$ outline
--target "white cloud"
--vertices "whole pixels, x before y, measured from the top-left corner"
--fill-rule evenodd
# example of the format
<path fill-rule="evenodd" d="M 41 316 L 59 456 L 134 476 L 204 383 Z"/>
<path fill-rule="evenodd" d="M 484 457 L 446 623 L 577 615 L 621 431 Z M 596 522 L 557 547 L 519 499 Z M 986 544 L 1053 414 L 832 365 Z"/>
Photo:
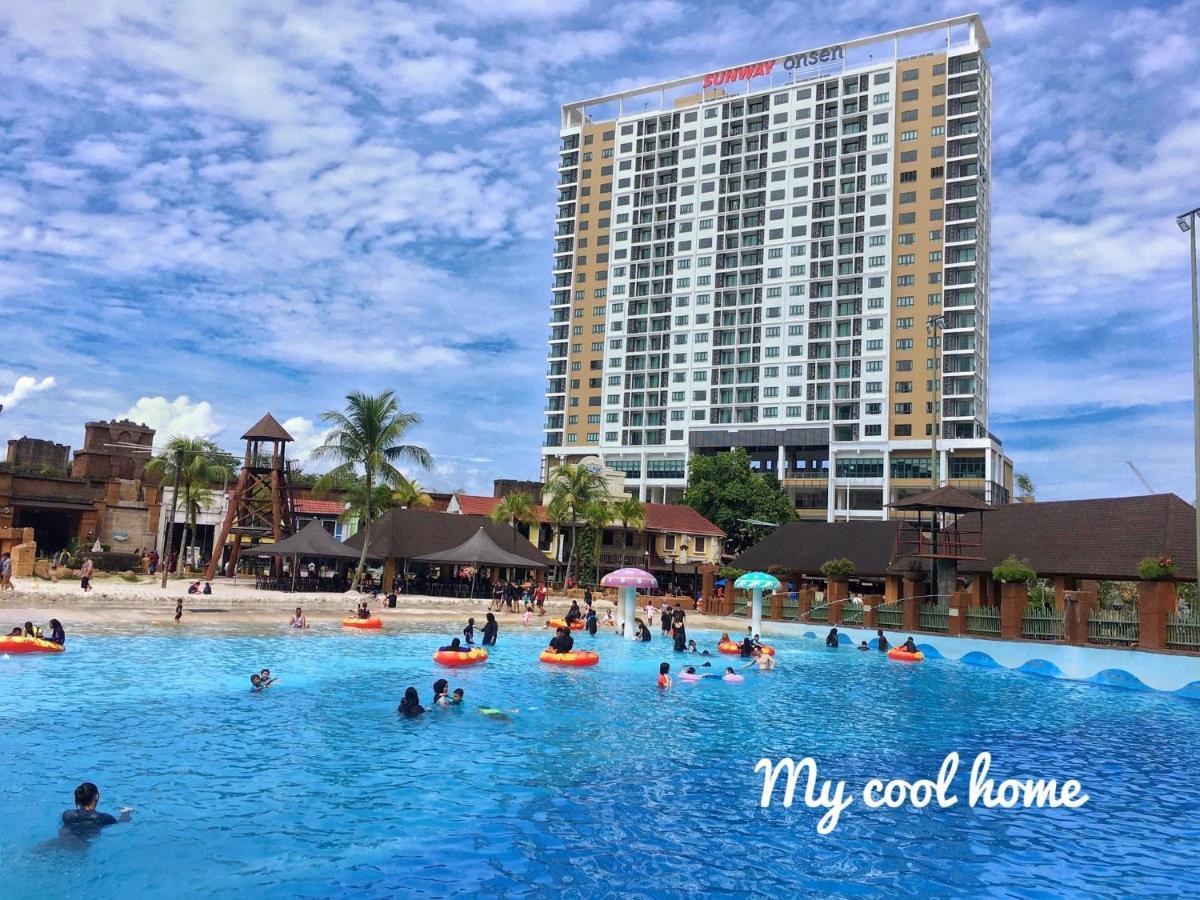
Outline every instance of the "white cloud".
<path fill-rule="evenodd" d="M 56 383 L 55 378 L 51 376 L 47 376 L 40 379 L 30 376 L 20 376 L 16 381 L 11 390 L 4 394 L 0 394 L 0 403 L 6 410 L 10 410 L 32 395 L 36 393 L 48 390 L 54 387 Z"/>
<path fill-rule="evenodd" d="M 186 436 L 211 438 L 220 432 L 223 426 L 214 419 L 212 405 L 207 401 L 192 402 L 188 396 L 181 395 L 171 402 L 162 396 L 142 397 L 120 417 L 145 425 L 155 430 L 157 439 L 163 440 L 175 436 Z"/>
<path fill-rule="evenodd" d="M 300 416 L 294 416 L 281 423 L 284 428 L 295 439 L 289 448 L 289 457 L 299 462 L 304 470 L 319 471 L 328 467 L 310 460 L 310 455 L 313 449 L 324 442 L 333 429 L 322 429 L 310 419 Z"/>

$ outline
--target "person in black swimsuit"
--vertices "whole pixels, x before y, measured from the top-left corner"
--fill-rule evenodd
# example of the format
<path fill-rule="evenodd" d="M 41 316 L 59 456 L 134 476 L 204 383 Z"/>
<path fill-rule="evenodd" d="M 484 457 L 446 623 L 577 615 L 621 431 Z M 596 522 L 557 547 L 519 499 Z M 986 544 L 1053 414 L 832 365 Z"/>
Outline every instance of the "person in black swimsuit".
<path fill-rule="evenodd" d="M 459 638 L 453 638 L 449 646 L 444 646 L 439 648 L 438 652 L 446 652 L 469 653 L 473 648 L 462 646 Z"/>
<path fill-rule="evenodd" d="M 589 607 L 586 619 L 585 627 L 588 633 L 593 637 L 597 634 L 598 626 L 597 616 L 594 608 Z"/>
<path fill-rule="evenodd" d="M 62 831 L 77 837 L 90 837 L 98 833 L 101 828 L 111 825 L 130 821 L 131 814 L 134 810 L 128 807 L 120 808 L 118 817 L 95 810 L 100 798 L 100 793 L 95 783 L 85 782 L 77 787 L 74 792 L 75 809 L 64 811 L 62 815 Z"/>
<path fill-rule="evenodd" d="M 669 607 L 665 603 L 660 615 L 661 623 L 661 633 L 666 634 L 670 633 L 672 621 L 672 613 Z"/>
<path fill-rule="evenodd" d="M 825 640 L 826 647 L 835 648 L 839 646 L 840 641 L 838 635 L 837 627 L 833 627 L 829 632 Z"/>
<path fill-rule="evenodd" d="M 62 624 L 56 619 L 49 619 L 49 624 L 51 631 L 51 635 L 46 639 L 60 646 L 65 646 L 65 634 Z"/>
<path fill-rule="evenodd" d="M 420 704 L 418 695 L 415 687 L 410 686 L 406 690 L 398 709 L 399 714 L 405 717 L 413 717 L 422 714 L 427 710 Z"/>
<path fill-rule="evenodd" d="M 555 637 L 551 639 L 548 649 L 555 653 L 563 654 L 572 652 L 574 643 L 568 629 L 563 627 L 557 628 Z"/>
<path fill-rule="evenodd" d="M 888 640 L 881 629 L 877 630 L 878 648 L 879 651 L 885 652 L 890 649 L 890 646 Z"/>
<path fill-rule="evenodd" d="M 489 612 L 486 616 L 486 621 L 482 631 L 481 643 L 485 646 L 495 646 L 498 632 L 498 623 L 493 613 Z"/>

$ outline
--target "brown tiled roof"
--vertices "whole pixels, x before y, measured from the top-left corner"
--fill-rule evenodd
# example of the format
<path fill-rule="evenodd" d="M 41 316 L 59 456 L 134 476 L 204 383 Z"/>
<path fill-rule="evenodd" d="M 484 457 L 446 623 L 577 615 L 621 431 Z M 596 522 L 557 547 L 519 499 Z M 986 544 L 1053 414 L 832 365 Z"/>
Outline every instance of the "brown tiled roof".
<path fill-rule="evenodd" d="M 1175 562 L 1177 579 L 1196 579 L 1195 508 L 1172 493 L 1147 496 L 995 505 L 983 518 L 984 560 L 961 560 L 959 569 L 966 574 L 988 572 L 1011 554 L 1024 561 L 1040 576 L 1064 575 L 1105 580 L 1135 580 L 1139 561 L 1149 556 L 1170 556 Z M 843 523 L 792 523 L 781 526 L 731 563 L 738 568 L 764 570 L 771 565 L 781 565 L 792 571 L 814 574 L 825 560 L 844 556 L 854 561 L 859 575 L 897 574 L 908 566 L 904 560 L 893 561 L 897 521 L 868 521 Z"/>
<path fill-rule="evenodd" d="M 686 505 L 670 504 L 644 503 L 645 519 L 645 531 L 653 532 L 680 533 L 723 537 L 725 533 L 694 509 Z M 464 514 L 473 515 L 489 515 L 501 502 L 500 498 L 474 495 L 458 495 L 458 502 Z M 549 521 L 545 507 L 538 504 L 534 509 L 540 523 L 545 523 Z M 620 525 L 619 521 L 614 521 L 612 525 Z"/>
<path fill-rule="evenodd" d="M 294 501 L 295 511 L 300 514 L 332 516 L 341 516 L 346 510 L 345 503 L 340 501 L 299 498 Z"/>
<path fill-rule="evenodd" d="M 983 517 L 985 559 L 964 564 L 963 571 L 988 571 L 1011 554 L 1025 561 L 1040 575 L 1065 574 L 1112 580 L 1136 579 L 1138 562 L 1149 556 L 1170 555 L 1176 564 L 1176 577 L 1192 581 L 1196 576 L 1195 509 L 1173 493 L 1131 497 L 1025 503 L 997 506 Z"/>
<path fill-rule="evenodd" d="M 944 510 L 952 512 L 987 511 L 993 508 L 986 502 L 958 488 L 947 485 L 928 492 L 911 496 L 891 504 L 891 508 L 901 508 L 919 510 Z"/>
<path fill-rule="evenodd" d="M 266 440 L 290 442 L 294 439 L 278 422 L 272 415 L 268 412 L 253 426 L 242 435 L 242 440 Z"/>
<path fill-rule="evenodd" d="M 409 559 L 454 548 L 465 542 L 483 528 L 487 535 L 501 547 L 511 550 L 514 546 L 513 530 L 506 524 L 497 524 L 484 517 L 414 509 L 392 508 L 371 524 L 370 533 L 369 556 L 378 559 L 392 558 Z M 533 563 L 545 564 L 547 557 L 519 533 L 515 540 L 515 552 Z M 361 550 L 365 531 L 361 530 L 346 541 L 347 545 Z"/>

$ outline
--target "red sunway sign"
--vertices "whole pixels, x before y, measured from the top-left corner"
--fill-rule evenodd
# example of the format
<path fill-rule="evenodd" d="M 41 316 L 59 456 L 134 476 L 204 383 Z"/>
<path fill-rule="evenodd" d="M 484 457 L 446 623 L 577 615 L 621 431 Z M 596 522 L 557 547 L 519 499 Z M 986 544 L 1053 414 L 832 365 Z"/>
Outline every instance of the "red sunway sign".
<path fill-rule="evenodd" d="M 753 78 L 769 74 L 774 66 L 776 61 L 767 62 L 737 67 L 708 74 L 704 77 L 703 88 L 715 86 Z"/>

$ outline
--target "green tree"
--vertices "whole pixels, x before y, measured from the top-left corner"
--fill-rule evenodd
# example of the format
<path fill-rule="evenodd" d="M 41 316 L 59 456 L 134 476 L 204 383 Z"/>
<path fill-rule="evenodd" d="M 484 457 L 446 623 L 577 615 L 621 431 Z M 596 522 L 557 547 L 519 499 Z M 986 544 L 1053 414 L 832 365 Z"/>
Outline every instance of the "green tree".
<path fill-rule="evenodd" d="M 421 421 L 417 414 L 400 410 L 394 393 L 389 390 L 376 395 L 355 391 L 346 395 L 345 411 L 328 411 L 322 414 L 322 421 L 333 427 L 325 441 L 313 451 L 313 458 L 333 460 L 336 464 L 324 477 L 332 483 L 344 483 L 352 479 L 358 480 L 361 486 L 357 493 L 363 513 L 363 544 L 351 590 L 357 590 L 365 567 L 372 523 L 375 517 L 376 487 L 385 486 L 391 496 L 408 480 L 397 467 L 397 463 L 408 462 L 428 469 L 433 462 L 429 454 L 423 447 L 403 442 L 407 432 Z"/>
<path fill-rule="evenodd" d="M 736 555 L 756 543 L 763 535 L 764 527 L 745 520 L 782 524 L 795 519 L 794 507 L 774 476 L 755 472 L 751 469 L 749 456 L 743 448 L 708 456 L 694 456 L 690 462 L 688 485 L 682 500 L 726 532 L 725 549 Z"/>
<path fill-rule="evenodd" d="M 489 516 L 497 524 L 508 523 L 513 530 L 512 541 L 512 548 L 515 553 L 517 534 L 517 525 L 522 523 L 528 525 L 532 528 L 538 521 L 536 507 L 530 494 L 524 491 L 514 491 L 503 498 Z"/>
<path fill-rule="evenodd" d="M 569 518 L 569 513 L 566 505 L 562 498 L 551 498 L 546 508 L 546 516 L 548 523 L 552 525 L 554 530 L 553 545 L 555 559 L 560 562 L 559 557 L 559 545 L 562 532 Z"/>
<path fill-rule="evenodd" d="M 402 508 L 423 508 L 432 506 L 433 500 L 415 479 L 409 479 L 402 476 L 402 480 L 395 486 L 390 499 L 393 504 Z"/>
<path fill-rule="evenodd" d="M 1017 488 L 1021 497 L 1027 497 L 1031 500 L 1035 500 L 1036 490 L 1033 480 L 1030 475 L 1026 473 L 1017 473 L 1015 479 Z"/>
<path fill-rule="evenodd" d="M 185 524 L 177 550 L 179 562 L 176 574 L 182 575 L 200 512 L 212 502 L 212 485 L 226 484 L 237 475 L 234 459 L 205 437 L 171 436 L 163 450 L 146 463 L 146 475 L 159 478 L 163 484 L 174 483 L 178 475 L 178 496 L 172 501 L 184 512 Z M 170 551 L 169 538 L 174 522 L 167 525 L 168 538 L 166 545 Z M 219 553 L 221 549 L 214 546 L 213 553 Z M 168 564 L 164 561 L 164 572 Z"/>
<path fill-rule="evenodd" d="M 575 571 L 578 532 L 583 519 L 583 509 L 591 501 L 606 497 L 607 493 L 606 483 L 600 474 L 579 464 L 564 464 L 553 470 L 546 486 L 552 502 L 559 502 L 566 517 L 565 522 L 571 529 L 571 545 L 567 560 L 566 577 L 569 581 Z"/>
<path fill-rule="evenodd" d="M 612 518 L 612 507 L 607 497 L 598 497 L 587 502 L 580 511 L 581 518 L 587 527 L 586 533 L 590 539 L 590 561 L 594 569 L 594 584 L 598 585 L 600 578 L 600 555 L 604 530 Z"/>
<path fill-rule="evenodd" d="M 623 530 L 621 552 L 623 568 L 625 564 L 625 532 L 632 526 L 637 532 L 640 538 L 644 530 L 646 521 L 645 508 L 637 498 L 626 495 L 612 504 L 612 518 L 621 522 Z"/>

